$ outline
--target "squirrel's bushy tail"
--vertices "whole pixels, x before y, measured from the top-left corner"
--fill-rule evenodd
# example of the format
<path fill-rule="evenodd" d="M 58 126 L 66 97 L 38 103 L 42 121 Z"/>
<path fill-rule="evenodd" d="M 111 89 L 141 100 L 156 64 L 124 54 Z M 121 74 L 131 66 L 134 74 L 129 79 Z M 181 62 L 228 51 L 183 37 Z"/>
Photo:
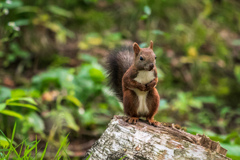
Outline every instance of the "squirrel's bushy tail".
<path fill-rule="evenodd" d="M 119 50 L 116 50 L 112 53 L 108 55 L 106 63 L 106 67 L 108 75 L 109 82 L 112 88 L 117 96 L 121 101 L 123 100 L 122 83 L 122 78 L 124 74 L 133 63 L 134 57 L 134 53 L 132 47 L 126 47 Z"/>

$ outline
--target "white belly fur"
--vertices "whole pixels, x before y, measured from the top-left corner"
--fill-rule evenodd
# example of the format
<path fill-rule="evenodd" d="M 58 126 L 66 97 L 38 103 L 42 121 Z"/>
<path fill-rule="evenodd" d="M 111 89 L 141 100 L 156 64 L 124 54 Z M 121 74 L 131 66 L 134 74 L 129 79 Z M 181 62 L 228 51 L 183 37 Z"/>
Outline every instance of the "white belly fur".
<path fill-rule="evenodd" d="M 146 84 L 153 80 L 155 78 L 154 75 L 154 71 L 139 71 L 137 76 L 134 80 L 142 84 Z"/>
<path fill-rule="evenodd" d="M 138 109 L 137 111 L 138 115 L 142 116 L 146 116 L 147 115 L 149 111 L 147 105 L 146 100 L 148 93 L 148 91 L 139 91 L 141 90 L 134 88 L 136 89 L 133 89 L 137 95 L 138 97 L 139 104 Z M 137 76 L 134 80 L 142 84 L 146 84 L 150 82 L 155 78 L 154 76 L 154 72 L 152 71 L 139 71 L 138 75 Z"/>
<path fill-rule="evenodd" d="M 146 100 L 148 92 L 149 91 L 143 92 L 145 91 L 141 91 L 137 89 L 134 89 L 134 90 L 138 97 L 139 105 L 137 110 L 137 114 L 140 116 L 145 116 L 147 115 L 149 111 L 147 105 Z"/>

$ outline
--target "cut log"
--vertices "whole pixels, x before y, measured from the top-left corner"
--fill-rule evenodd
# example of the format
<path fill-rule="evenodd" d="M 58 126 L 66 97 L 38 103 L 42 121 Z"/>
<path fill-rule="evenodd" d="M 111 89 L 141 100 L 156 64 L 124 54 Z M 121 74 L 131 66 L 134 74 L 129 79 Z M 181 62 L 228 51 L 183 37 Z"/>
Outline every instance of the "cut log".
<path fill-rule="evenodd" d="M 188 159 L 195 160 L 226 160 L 231 159 L 226 157 L 227 150 L 221 147 L 219 143 L 211 140 L 205 135 L 193 135 L 186 132 L 185 131 L 175 127 L 175 125 L 170 125 L 168 126 L 163 124 L 158 127 L 150 126 L 146 121 L 140 120 L 136 125 L 130 124 L 125 121 L 127 117 L 121 116 L 114 116 L 107 128 L 98 141 L 95 142 L 95 143 L 87 153 L 85 158 L 89 158 L 89 160 L 117 160 L 121 159 L 138 160 L 173 160 L 171 159 L 182 160 Z"/>

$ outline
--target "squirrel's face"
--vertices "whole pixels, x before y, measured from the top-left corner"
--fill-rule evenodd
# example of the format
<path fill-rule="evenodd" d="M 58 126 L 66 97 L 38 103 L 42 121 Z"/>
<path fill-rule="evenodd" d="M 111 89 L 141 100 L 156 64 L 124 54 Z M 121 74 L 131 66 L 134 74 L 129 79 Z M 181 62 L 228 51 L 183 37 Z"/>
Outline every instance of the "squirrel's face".
<path fill-rule="evenodd" d="M 134 43 L 133 47 L 135 54 L 135 59 L 134 64 L 136 68 L 137 66 L 138 70 L 143 70 L 150 71 L 154 68 L 156 61 L 156 57 L 155 52 L 154 54 L 152 47 L 153 49 L 153 43 L 151 40 L 151 43 L 149 47 L 150 48 L 140 48 L 137 43 Z"/>

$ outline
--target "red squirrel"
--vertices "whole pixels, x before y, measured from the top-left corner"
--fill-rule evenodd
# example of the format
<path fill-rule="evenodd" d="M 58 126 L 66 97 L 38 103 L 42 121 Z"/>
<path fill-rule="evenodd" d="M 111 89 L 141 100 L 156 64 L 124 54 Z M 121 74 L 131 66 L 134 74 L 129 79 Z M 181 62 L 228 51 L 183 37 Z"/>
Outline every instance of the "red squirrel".
<path fill-rule="evenodd" d="M 140 48 L 136 41 L 133 45 L 133 48 L 125 48 L 115 53 L 111 54 L 107 57 L 107 69 L 110 81 L 110 83 L 116 94 L 123 103 L 125 115 L 129 116 L 127 122 L 134 124 L 136 124 L 140 117 L 146 117 L 147 120 L 151 125 L 158 126 L 161 124 L 153 119 L 158 110 L 159 103 L 160 97 L 156 88 L 155 87 L 158 81 L 156 65 L 156 56 L 153 50 L 153 43 L 151 40 L 149 48 Z"/>

